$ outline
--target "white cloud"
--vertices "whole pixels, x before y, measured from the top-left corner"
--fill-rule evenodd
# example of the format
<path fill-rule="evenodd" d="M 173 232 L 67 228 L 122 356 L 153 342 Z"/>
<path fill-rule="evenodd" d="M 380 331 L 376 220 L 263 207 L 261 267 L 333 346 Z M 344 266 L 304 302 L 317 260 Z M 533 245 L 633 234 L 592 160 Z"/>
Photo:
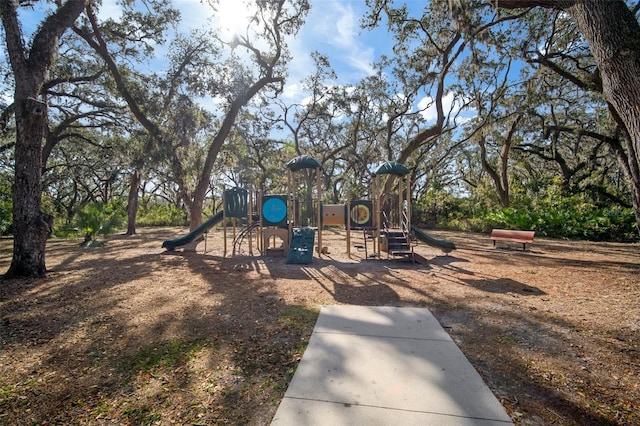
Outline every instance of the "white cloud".
<path fill-rule="evenodd" d="M 182 25 L 192 29 L 207 29 L 211 24 L 214 12 L 210 5 L 206 1 L 194 0 L 174 0 L 174 6 L 181 11 Z"/>
<path fill-rule="evenodd" d="M 335 0 L 323 1 L 316 0 L 312 4 L 312 9 L 305 30 L 309 32 L 308 39 L 309 45 L 323 53 L 330 54 L 335 65 L 347 66 L 351 69 L 340 69 L 339 72 L 356 73 L 360 77 L 373 74 L 373 69 L 371 65 L 374 61 L 374 46 L 368 46 L 363 42 L 360 31 L 359 21 L 364 11 L 364 6 L 357 3 L 339 1 Z M 360 8 L 354 11 L 354 5 Z"/>
<path fill-rule="evenodd" d="M 437 117 L 437 112 L 435 103 L 434 99 L 430 96 L 426 96 L 418 102 L 418 109 L 422 111 L 421 114 L 428 123 L 436 121 Z M 455 101 L 454 94 L 450 92 L 444 95 L 442 101 L 443 109 L 446 115 L 449 110 L 450 111 Z"/>
<path fill-rule="evenodd" d="M 462 124 L 468 121 L 477 115 L 477 111 L 472 108 L 465 108 L 463 111 L 463 103 L 461 99 L 456 99 L 454 93 L 450 92 L 445 94 L 442 101 L 444 114 L 450 114 L 451 118 L 456 117 L 456 124 Z M 430 96 L 425 96 L 418 102 L 417 107 L 421 112 L 422 117 L 429 123 L 435 122 L 437 118 L 437 113 L 434 99 Z"/>
<path fill-rule="evenodd" d="M 334 16 L 339 17 L 334 21 L 336 31 L 329 33 L 329 42 L 340 48 L 347 50 L 352 50 L 357 43 L 356 40 L 355 21 L 353 11 L 350 4 L 346 6 L 334 2 Z M 334 26 L 333 22 L 328 22 L 328 25 L 324 28 L 330 28 Z"/>
<path fill-rule="evenodd" d="M 297 102 L 300 103 L 304 101 L 304 98 L 302 101 L 299 99 L 307 97 L 303 90 L 301 83 L 293 81 L 285 85 L 281 98 L 287 103 Z"/>
<path fill-rule="evenodd" d="M 362 49 L 357 52 L 353 53 L 353 55 L 348 57 L 349 58 L 348 62 L 357 70 L 363 74 L 367 76 L 375 74 L 375 71 L 373 67 L 374 57 L 374 48 L 365 48 L 367 49 Z"/>
<path fill-rule="evenodd" d="M 114 19 L 112 20 L 116 21 L 120 20 L 122 13 L 122 9 L 120 5 L 114 0 L 103 0 L 102 4 L 99 6 L 98 15 L 101 20 Z"/>

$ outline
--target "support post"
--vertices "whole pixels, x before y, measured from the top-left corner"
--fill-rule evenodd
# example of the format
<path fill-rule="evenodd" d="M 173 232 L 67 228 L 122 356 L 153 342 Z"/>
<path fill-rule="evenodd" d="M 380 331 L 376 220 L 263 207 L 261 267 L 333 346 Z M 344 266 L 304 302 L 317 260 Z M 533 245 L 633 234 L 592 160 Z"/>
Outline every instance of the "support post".
<path fill-rule="evenodd" d="M 227 252 L 227 239 L 226 218 L 226 186 L 223 185 L 222 190 L 223 194 L 222 197 L 223 219 L 223 258 L 226 258 Z"/>
<path fill-rule="evenodd" d="M 403 221 L 403 206 L 404 192 L 402 187 L 403 179 L 404 178 L 399 177 L 398 188 L 398 224 L 400 229 L 402 229 Z"/>
<path fill-rule="evenodd" d="M 376 226 L 376 234 L 375 238 L 377 240 L 377 251 L 375 251 L 379 260 L 381 255 L 381 250 L 379 240 L 380 236 L 380 230 L 382 225 L 381 220 L 381 199 L 380 188 L 379 175 L 375 175 L 373 182 L 373 193 L 375 209 L 375 221 L 374 226 Z"/>
<path fill-rule="evenodd" d="M 295 219 L 295 208 L 294 204 L 295 204 L 293 193 L 295 187 L 295 183 L 293 174 L 291 170 L 292 169 L 288 169 L 288 193 L 289 205 L 287 209 L 288 225 L 288 239 L 290 243 L 292 241 L 293 233 L 293 222 Z M 293 218 L 291 217 L 293 211 Z"/>
<path fill-rule="evenodd" d="M 406 186 L 406 192 L 407 210 L 408 232 L 410 232 L 411 228 L 411 211 L 412 213 L 411 204 L 411 179 L 409 175 L 408 175 L 406 179 L 407 179 Z"/>
<path fill-rule="evenodd" d="M 257 207 L 259 210 L 259 229 L 257 238 L 258 244 L 258 249 L 262 256 L 266 254 L 263 240 L 264 236 L 263 221 L 262 208 L 263 194 L 261 189 L 257 196 Z"/>
<path fill-rule="evenodd" d="M 253 200 L 254 192 L 251 188 L 248 191 L 248 213 L 247 224 L 250 228 L 248 235 L 249 254 L 253 257 L 253 240 L 252 242 L 253 234 L 253 212 L 252 214 L 253 206 Z"/>
<path fill-rule="evenodd" d="M 351 214 L 350 193 L 347 197 L 346 205 L 345 220 L 346 231 L 347 253 L 348 257 L 351 258 L 351 237 L 350 233 L 351 229 L 350 227 L 351 221 Z"/>
<path fill-rule="evenodd" d="M 321 173 L 321 169 L 317 167 L 316 171 L 317 191 L 317 215 L 318 237 L 318 247 L 317 251 L 319 257 L 322 257 L 322 190 Z"/>

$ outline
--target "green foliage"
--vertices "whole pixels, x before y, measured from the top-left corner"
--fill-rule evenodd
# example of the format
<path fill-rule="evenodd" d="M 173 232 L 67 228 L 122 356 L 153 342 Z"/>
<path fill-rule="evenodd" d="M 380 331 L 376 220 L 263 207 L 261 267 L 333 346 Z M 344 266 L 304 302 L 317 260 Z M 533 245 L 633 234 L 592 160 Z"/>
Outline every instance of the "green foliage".
<path fill-rule="evenodd" d="M 53 233 L 53 237 L 67 239 L 72 238 L 76 239 L 80 230 L 71 225 L 65 224 L 54 225 Z"/>
<path fill-rule="evenodd" d="M 13 220 L 12 222 L 12 210 L 13 206 L 11 201 L 7 200 L 0 200 L 0 235 L 11 232 Z"/>
<path fill-rule="evenodd" d="M 487 221 L 494 227 L 500 227 L 536 230 L 539 235 L 557 238 L 583 239 L 600 241 L 625 240 L 633 239 L 636 232 L 635 227 L 635 217 L 632 209 L 618 206 L 599 207 L 587 200 L 583 193 L 569 196 L 561 196 L 551 193 L 536 203 L 526 206 L 513 207 L 495 210 L 486 216 Z"/>
<path fill-rule="evenodd" d="M 541 196 L 520 194 L 510 207 L 502 208 L 497 206 L 489 207 L 485 203 L 471 197 L 465 198 L 456 198 L 448 194 L 429 194 L 414 205 L 414 220 L 433 227 L 437 226 L 445 228 L 478 232 L 488 232 L 493 228 L 535 230 L 538 235 L 556 238 L 583 239 L 601 241 L 621 241 L 637 239 L 636 223 L 633 209 L 614 205 L 600 206 L 590 200 L 585 193 L 573 194 L 564 194 L 559 186 L 552 184 L 538 192 Z M 426 216 L 429 221 L 423 221 Z"/>
<path fill-rule="evenodd" d="M 12 199 L 11 178 L 7 173 L 2 173 L 0 176 L 0 235 L 11 232 L 12 224 L 12 207 L 13 209 Z"/>
<path fill-rule="evenodd" d="M 137 225 L 142 227 L 149 226 L 184 226 L 188 224 L 188 222 L 184 211 L 178 207 L 173 205 L 159 204 L 150 204 L 138 209 L 136 221 Z"/>
<path fill-rule="evenodd" d="M 116 201 L 108 203 L 92 203 L 87 205 L 77 212 L 76 221 L 77 227 L 85 236 L 85 242 L 95 241 L 98 235 L 106 236 L 114 232 L 124 224 L 126 216 L 125 210 L 121 201 Z"/>
<path fill-rule="evenodd" d="M 440 227 L 479 232 L 484 232 L 490 228 L 484 219 L 489 210 L 487 202 L 477 197 L 456 197 L 449 193 L 443 190 L 431 190 L 424 197 L 413 204 L 412 217 L 412 221 L 428 228 Z"/>

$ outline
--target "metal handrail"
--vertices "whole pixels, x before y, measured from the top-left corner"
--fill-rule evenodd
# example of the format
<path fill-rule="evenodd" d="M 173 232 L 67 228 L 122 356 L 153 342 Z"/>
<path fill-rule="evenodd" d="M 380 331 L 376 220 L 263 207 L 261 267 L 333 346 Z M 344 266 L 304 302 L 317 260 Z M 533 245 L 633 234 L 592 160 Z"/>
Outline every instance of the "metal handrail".
<path fill-rule="evenodd" d="M 388 231 L 389 228 L 388 223 L 388 219 L 386 213 L 387 212 L 382 211 L 383 221 L 383 227 L 384 231 Z"/>
<path fill-rule="evenodd" d="M 406 238 L 408 244 L 411 244 L 411 234 L 409 220 L 408 216 L 406 212 L 402 212 L 403 217 L 403 221 L 402 225 L 404 237 Z"/>

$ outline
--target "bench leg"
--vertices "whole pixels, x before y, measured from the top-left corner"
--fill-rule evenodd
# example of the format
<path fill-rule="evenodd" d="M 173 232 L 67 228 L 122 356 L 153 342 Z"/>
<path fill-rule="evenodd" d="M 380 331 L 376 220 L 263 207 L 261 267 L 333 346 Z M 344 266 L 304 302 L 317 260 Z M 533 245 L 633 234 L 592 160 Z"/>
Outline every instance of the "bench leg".
<path fill-rule="evenodd" d="M 523 243 L 523 251 L 526 251 L 526 243 Z"/>

